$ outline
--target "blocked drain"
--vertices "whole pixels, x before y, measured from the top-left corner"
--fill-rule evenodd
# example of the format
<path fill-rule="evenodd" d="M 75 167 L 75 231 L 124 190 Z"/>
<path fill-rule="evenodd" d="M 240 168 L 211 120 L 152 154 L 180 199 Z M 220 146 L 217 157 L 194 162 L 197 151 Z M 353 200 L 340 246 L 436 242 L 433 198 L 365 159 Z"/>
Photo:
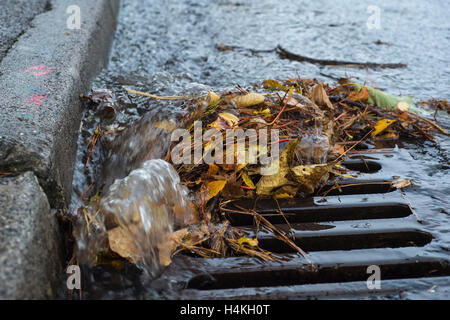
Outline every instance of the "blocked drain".
<path fill-rule="evenodd" d="M 279 228 L 285 231 L 297 245 L 307 252 L 316 267 L 313 268 L 288 245 L 262 230 L 256 233 L 251 215 L 228 212 L 226 216 L 233 226 L 240 228 L 250 237 L 258 237 L 260 247 L 269 251 L 287 256 L 290 260 L 283 262 L 258 262 L 249 257 L 218 258 L 214 259 L 191 258 L 190 275 L 185 281 L 184 290 L 189 297 L 210 298 L 297 298 L 312 297 L 328 296 L 342 292 L 333 285 L 347 283 L 353 293 L 367 294 L 366 282 L 368 278 L 367 267 L 373 265 L 380 267 L 382 278 L 388 288 L 379 292 L 409 290 L 429 285 L 428 279 L 434 279 L 432 283 L 448 288 L 450 283 L 450 266 L 445 254 L 427 252 L 427 248 L 433 241 L 433 235 L 418 222 L 417 217 L 400 191 L 390 187 L 395 172 L 390 172 L 383 164 L 383 156 L 374 161 L 372 153 L 369 160 L 364 160 L 364 155 L 346 161 L 342 164 L 349 169 L 360 173 L 359 179 L 340 179 L 339 188 L 329 185 L 322 190 L 327 196 L 304 199 L 284 199 L 275 201 L 271 199 L 240 200 L 230 203 L 228 207 L 237 211 L 241 208 L 253 209 Z M 196 263 L 200 272 L 196 272 Z"/>

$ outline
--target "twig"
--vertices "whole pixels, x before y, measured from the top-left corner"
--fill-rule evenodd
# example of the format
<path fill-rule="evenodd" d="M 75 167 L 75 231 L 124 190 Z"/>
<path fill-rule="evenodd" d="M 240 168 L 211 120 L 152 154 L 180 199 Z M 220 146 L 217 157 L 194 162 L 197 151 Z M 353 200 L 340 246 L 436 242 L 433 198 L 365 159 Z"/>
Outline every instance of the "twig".
<path fill-rule="evenodd" d="M 291 87 L 287 98 L 283 107 L 277 116 L 272 122 L 268 124 L 268 126 L 272 126 L 279 118 L 285 109 L 288 103 L 293 92 L 294 87 Z"/>
<path fill-rule="evenodd" d="M 353 66 L 362 68 L 366 67 L 367 68 L 405 68 L 408 64 L 400 63 L 380 63 L 364 62 L 366 63 L 348 61 L 316 59 L 292 53 L 286 50 L 278 45 L 277 47 L 277 51 L 281 58 L 285 58 L 291 60 L 303 62 L 308 62 L 314 64 L 329 66 L 346 66 L 351 67 Z"/>
<path fill-rule="evenodd" d="M 250 210 L 246 211 L 247 210 L 235 204 L 236 207 L 242 211 L 233 210 L 234 212 L 244 214 L 248 214 L 253 216 L 255 220 L 259 220 L 264 223 L 264 226 L 275 235 L 277 234 L 280 240 L 284 241 L 287 244 L 302 255 L 308 262 L 313 268 L 315 268 L 314 264 L 312 262 L 309 258 L 307 254 L 282 232 L 260 214 L 254 210 Z M 224 210 L 228 211 L 229 209 L 224 208 L 223 211 Z"/>
<path fill-rule="evenodd" d="M 128 88 L 125 88 L 126 91 L 132 94 L 139 95 L 143 96 L 150 97 L 157 100 L 182 100 L 194 98 L 199 96 L 158 96 L 140 91 L 133 90 Z"/>

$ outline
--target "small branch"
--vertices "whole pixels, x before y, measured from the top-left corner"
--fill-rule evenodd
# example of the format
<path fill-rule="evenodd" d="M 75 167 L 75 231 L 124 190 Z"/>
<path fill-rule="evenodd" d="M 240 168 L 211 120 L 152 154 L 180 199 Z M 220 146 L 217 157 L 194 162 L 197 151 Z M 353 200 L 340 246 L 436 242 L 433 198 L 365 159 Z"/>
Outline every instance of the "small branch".
<path fill-rule="evenodd" d="M 298 55 L 290 52 L 278 45 L 277 47 L 277 51 L 280 57 L 286 59 L 302 62 L 305 62 L 327 66 L 346 66 L 350 67 L 371 68 L 403 68 L 407 66 L 407 64 L 401 63 L 385 63 L 387 64 L 380 63 L 364 62 L 366 63 L 348 61 L 332 60 L 317 59 L 311 58 L 304 56 Z"/>

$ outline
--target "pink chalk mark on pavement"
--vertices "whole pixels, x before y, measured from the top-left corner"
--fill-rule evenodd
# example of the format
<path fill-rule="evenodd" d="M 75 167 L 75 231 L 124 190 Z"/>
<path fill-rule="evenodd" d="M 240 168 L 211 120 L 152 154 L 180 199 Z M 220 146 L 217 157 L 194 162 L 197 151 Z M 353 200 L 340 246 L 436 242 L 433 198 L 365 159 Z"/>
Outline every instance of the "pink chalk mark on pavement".
<path fill-rule="evenodd" d="M 38 66 L 34 66 L 29 68 L 25 70 L 26 73 L 30 73 L 37 77 L 40 76 L 47 75 L 50 71 L 54 71 L 57 69 L 44 65 L 40 65 Z"/>
<path fill-rule="evenodd" d="M 42 103 L 47 97 L 47 95 L 34 95 L 27 101 L 30 103 L 35 103 L 33 104 L 37 107 L 39 107 Z"/>

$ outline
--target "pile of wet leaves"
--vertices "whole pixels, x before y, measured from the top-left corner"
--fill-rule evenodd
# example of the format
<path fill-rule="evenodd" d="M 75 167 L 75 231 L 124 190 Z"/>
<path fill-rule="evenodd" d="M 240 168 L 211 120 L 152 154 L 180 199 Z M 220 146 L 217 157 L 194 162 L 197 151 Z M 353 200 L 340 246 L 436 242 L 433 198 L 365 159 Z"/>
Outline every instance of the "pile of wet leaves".
<path fill-rule="evenodd" d="M 448 102 L 435 100 L 421 103 L 434 112 L 434 119 L 423 115 L 421 108 L 416 107 L 411 97 L 399 97 L 386 94 L 380 90 L 341 79 L 333 86 L 311 79 L 289 79 L 285 81 L 267 80 L 249 90 L 239 87 L 232 91 L 217 93 L 211 91 L 203 95 L 162 97 L 126 88 L 128 95 L 182 103 L 186 112 L 178 121 L 164 120 L 152 123 L 153 128 L 164 133 L 165 147 L 159 149 L 161 163 L 155 164 L 154 156 L 142 158 L 142 168 L 163 167 L 167 165 L 171 172 L 170 188 L 155 188 L 162 192 L 152 197 L 142 191 L 137 168 L 124 179 L 117 179 L 102 198 L 100 189 L 93 197 L 81 196 L 84 203 L 77 211 L 77 224 L 75 237 L 85 250 L 89 248 L 89 260 L 95 264 L 123 260 L 143 266 L 168 266 L 174 254 L 182 251 L 208 258 L 238 255 L 251 255 L 266 260 L 275 260 L 284 258 L 259 247 L 257 238 L 249 238 L 244 230 L 233 227 L 225 217 L 231 211 L 227 205 L 236 199 L 249 198 L 253 199 L 268 198 L 278 199 L 319 195 L 325 186 L 334 185 L 339 189 L 336 177 L 354 178 L 355 173 L 340 164 L 348 154 L 355 153 L 361 144 L 395 140 L 405 137 L 426 140 L 436 143 L 435 134 L 450 135 L 436 120 L 437 111 L 448 112 Z M 257 212 L 241 208 L 233 213 L 251 215 L 258 230 L 264 229 L 293 248 L 307 259 L 306 253 L 294 243 L 287 232 L 280 230 Z M 113 119 L 119 111 L 108 91 L 98 91 L 85 98 L 103 118 Z M 103 131 L 99 123 L 89 142 L 89 155 L 101 138 L 113 135 L 116 139 L 132 128 L 114 132 Z M 392 188 L 403 188 L 413 184 L 408 179 L 392 183 Z M 149 221 L 160 226 L 156 235 Z M 159 175 L 159 171 L 146 171 L 146 175 Z M 127 205 L 117 202 L 118 197 Z M 85 167 L 90 165 L 88 156 Z"/>

